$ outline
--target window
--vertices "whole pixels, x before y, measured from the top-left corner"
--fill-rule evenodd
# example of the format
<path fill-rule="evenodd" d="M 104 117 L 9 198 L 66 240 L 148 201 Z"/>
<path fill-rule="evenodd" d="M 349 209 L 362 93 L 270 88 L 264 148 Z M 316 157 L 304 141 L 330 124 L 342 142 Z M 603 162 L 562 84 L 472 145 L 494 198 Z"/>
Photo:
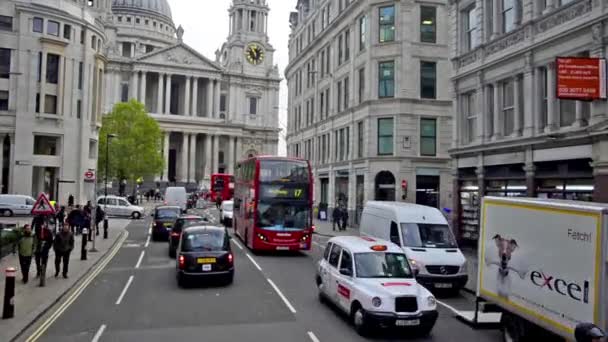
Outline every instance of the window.
<path fill-rule="evenodd" d="M 10 74 L 11 62 L 11 51 L 10 49 L 0 48 L 0 78 L 9 78 Z"/>
<path fill-rule="evenodd" d="M 345 135 L 345 129 L 340 129 L 338 135 L 339 139 L 338 144 L 339 149 L 338 158 L 339 161 L 345 160 L 345 150 L 346 146 Z"/>
<path fill-rule="evenodd" d="M 140 18 L 136 18 L 135 22 L 136 24 L 140 24 Z"/>
<path fill-rule="evenodd" d="M 342 81 L 339 81 L 337 84 L 336 89 L 337 87 L 337 109 L 338 113 L 342 111 Z"/>
<path fill-rule="evenodd" d="M 220 112 L 225 112 L 226 110 L 226 96 L 227 95 L 223 94 L 221 95 L 220 96 Z"/>
<path fill-rule="evenodd" d="M 421 128 L 420 132 L 421 136 L 420 143 L 421 143 L 420 150 L 420 154 L 423 156 L 436 156 L 436 119 L 432 119 L 422 118 L 420 122 L 421 122 Z"/>
<path fill-rule="evenodd" d="M 82 104 L 81 100 L 77 100 L 76 107 L 76 111 L 77 119 L 81 119 L 82 111 Z"/>
<path fill-rule="evenodd" d="M 341 34 L 338 38 L 338 65 L 340 65 L 342 64 L 343 52 L 343 37 Z"/>
<path fill-rule="evenodd" d="M 8 110 L 9 100 L 9 92 L 7 91 L 0 90 L 0 111 L 6 111 Z"/>
<path fill-rule="evenodd" d="M 328 261 L 329 260 L 329 256 L 330 254 L 331 248 L 333 244 L 331 243 L 332 242 L 328 243 L 325 249 L 323 258 Z"/>
<path fill-rule="evenodd" d="M 68 40 L 72 40 L 71 39 L 72 28 L 71 25 L 65 24 L 64 23 L 63 32 L 63 38 Z"/>
<path fill-rule="evenodd" d="M 44 113 L 51 114 L 57 114 L 57 96 L 53 95 L 45 95 L 45 104 L 44 109 L 45 107 Z"/>
<path fill-rule="evenodd" d="M 326 89 L 326 93 L 325 98 L 326 98 L 325 113 L 325 117 L 327 118 L 329 114 L 330 100 L 330 88 Z"/>
<path fill-rule="evenodd" d="M 132 19 L 131 17 L 126 17 L 127 22 L 130 23 L 131 23 Z"/>
<path fill-rule="evenodd" d="M 512 134 L 514 129 L 514 80 L 510 80 L 503 83 L 502 95 L 503 105 L 503 130 L 503 135 L 507 136 Z"/>
<path fill-rule="evenodd" d="M 365 70 L 364 68 L 360 68 L 358 72 L 359 76 L 358 93 L 359 104 L 360 103 L 362 103 L 364 99 L 365 85 Z"/>
<path fill-rule="evenodd" d="M 59 23 L 55 21 L 51 21 L 49 20 L 47 24 L 47 32 L 49 35 L 58 36 L 59 36 Z"/>
<path fill-rule="evenodd" d="M 60 55 L 51 54 L 47 54 L 47 59 L 46 82 L 52 84 L 58 84 L 59 68 Z"/>
<path fill-rule="evenodd" d="M 383 98 L 394 97 L 394 61 L 390 61 L 386 62 L 379 62 L 379 87 L 378 94 L 379 98 Z"/>
<path fill-rule="evenodd" d="M 97 48 L 97 40 L 95 36 L 93 35 L 91 38 L 91 48 L 94 50 L 98 49 Z"/>
<path fill-rule="evenodd" d="M 319 96 L 320 100 L 320 105 L 319 110 L 321 119 L 323 119 L 324 108 L 325 102 L 324 96 L 324 92 L 321 92 Z"/>
<path fill-rule="evenodd" d="M 390 227 L 390 241 L 395 244 L 399 246 L 401 246 L 401 241 L 399 233 L 399 229 L 397 223 L 393 221 L 392 220 Z"/>
<path fill-rule="evenodd" d="M 131 50 L 132 44 L 129 42 L 123 42 L 122 45 L 122 56 L 125 57 L 129 58 L 133 55 L 131 55 Z"/>
<path fill-rule="evenodd" d="M 152 45 L 146 45 L 145 48 L 145 53 L 150 53 L 154 51 L 154 46 Z"/>
<path fill-rule="evenodd" d="M 514 5 L 514 0 L 502 0 L 502 22 L 503 26 L 502 28 L 504 33 L 510 32 L 514 27 L 515 14 Z"/>
<path fill-rule="evenodd" d="M 350 94 L 350 82 L 349 77 L 346 77 L 343 82 L 344 88 L 344 109 L 348 109 L 349 108 Z"/>
<path fill-rule="evenodd" d="M 47 155 L 54 156 L 58 155 L 58 151 L 59 139 L 58 137 L 49 136 L 35 135 L 34 138 L 34 148 L 33 155 Z"/>
<path fill-rule="evenodd" d="M 345 271 L 350 272 L 351 277 L 353 274 L 353 267 L 352 258 L 350 254 L 346 251 L 344 250 L 342 253 L 342 255 L 340 263 L 340 272 Z"/>
<path fill-rule="evenodd" d="M 365 49 L 366 42 L 367 28 L 367 23 L 366 16 L 364 16 L 359 19 L 359 51 L 361 51 Z"/>
<path fill-rule="evenodd" d="M 258 99 L 254 97 L 250 97 L 249 100 L 249 114 L 252 115 L 257 115 L 257 111 Z"/>
<path fill-rule="evenodd" d="M 464 95 L 463 97 L 464 115 L 466 122 L 466 142 L 469 143 L 475 141 L 475 137 L 477 126 L 477 116 L 475 108 L 476 93 L 472 92 Z"/>
<path fill-rule="evenodd" d="M 12 17 L 8 16 L 0 15 L 0 30 L 11 31 L 12 31 L 13 19 Z"/>
<path fill-rule="evenodd" d="M 378 155 L 393 155 L 393 118 L 382 118 L 378 120 Z"/>
<path fill-rule="evenodd" d="M 344 34 L 344 42 L 345 46 L 344 51 L 344 60 L 347 61 L 350 59 L 350 30 L 347 29 Z"/>
<path fill-rule="evenodd" d="M 129 91 L 129 86 L 128 82 L 124 82 L 121 86 L 121 102 L 128 102 L 129 100 L 129 95 L 128 97 Z"/>
<path fill-rule="evenodd" d="M 78 89 L 81 90 L 83 86 L 83 72 L 84 74 L 83 66 L 83 62 L 79 62 L 78 79 Z"/>
<path fill-rule="evenodd" d="M 145 19 L 144 23 L 146 24 L 144 25 L 149 25 L 149 20 L 147 19 Z"/>
<path fill-rule="evenodd" d="M 540 125 L 539 130 L 542 132 L 547 124 L 548 118 L 548 87 L 547 68 L 542 66 L 539 70 L 540 74 L 542 98 L 541 101 L 542 101 L 540 117 Z"/>
<path fill-rule="evenodd" d="M 80 32 L 80 44 L 84 44 L 85 43 L 85 39 L 86 33 L 84 27 L 83 27 Z"/>
<path fill-rule="evenodd" d="M 327 46 L 326 51 L 326 64 L 325 62 L 326 68 L 326 74 L 330 74 L 331 68 L 330 70 L 331 65 L 330 64 L 331 59 L 330 52 L 330 46 Z"/>
<path fill-rule="evenodd" d="M 421 6 L 420 30 L 421 38 L 420 36 L 421 42 L 428 43 L 436 43 L 436 8 L 427 6 Z"/>
<path fill-rule="evenodd" d="M 420 65 L 421 83 L 421 92 L 420 94 L 421 98 L 430 99 L 436 99 L 436 62 L 426 62 L 422 61 Z"/>
<path fill-rule="evenodd" d="M 33 20 L 33 32 L 43 33 L 43 20 L 42 18 L 34 17 Z"/>
<path fill-rule="evenodd" d="M 321 76 L 322 78 L 325 77 L 325 51 L 324 49 L 321 53 Z"/>
<path fill-rule="evenodd" d="M 382 43 L 395 41 L 395 10 L 394 6 L 388 6 L 386 7 L 381 7 L 379 10 L 379 33 L 380 31 L 379 41 Z"/>
<path fill-rule="evenodd" d="M 97 141 L 95 140 L 90 139 L 89 144 L 89 159 L 93 159 L 97 158 L 97 154 L 98 150 L 97 145 Z"/>
<path fill-rule="evenodd" d="M 364 141 L 363 143 L 364 137 L 364 123 L 365 122 L 361 121 L 357 123 L 357 132 L 358 136 L 357 143 L 357 157 L 362 159 L 364 150 L 363 152 Z"/>
<path fill-rule="evenodd" d="M 572 125 L 575 121 L 576 105 L 576 101 L 570 100 L 559 100 L 559 109 L 560 127 L 567 127 Z"/>
<path fill-rule="evenodd" d="M 476 14 L 476 10 L 475 6 L 473 6 L 466 11 L 465 11 L 464 15 L 465 25 L 464 23 L 465 41 L 465 46 L 467 50 L 472 50 L 478 46 L 479 42 L 478 30 L 477 26 L 478 24 Z"/>

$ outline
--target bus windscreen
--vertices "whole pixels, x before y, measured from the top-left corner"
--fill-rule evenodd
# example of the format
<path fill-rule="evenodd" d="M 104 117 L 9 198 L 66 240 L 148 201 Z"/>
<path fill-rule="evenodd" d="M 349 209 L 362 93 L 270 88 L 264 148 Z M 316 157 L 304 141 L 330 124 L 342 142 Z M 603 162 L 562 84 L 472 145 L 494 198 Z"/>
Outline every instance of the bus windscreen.
<path fill-rule="evenodd" d="M 260 177 L 259 179 L 261 183 L 308 183 L 310 180 L 309 170 L 307 162 L 294 160 L 295 161 L 273 160 L 262 160 L 260 163 Z"/>

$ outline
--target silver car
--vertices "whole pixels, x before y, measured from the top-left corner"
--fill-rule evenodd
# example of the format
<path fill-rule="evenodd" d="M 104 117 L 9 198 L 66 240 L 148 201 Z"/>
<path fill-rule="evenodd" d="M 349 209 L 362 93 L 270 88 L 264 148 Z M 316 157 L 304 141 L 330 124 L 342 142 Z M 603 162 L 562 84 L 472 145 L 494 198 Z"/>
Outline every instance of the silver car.
<path fill-rule="evenodd" d="M 121 197 L 109 195 L 106 197 L 102 196 L 97 199 L 97 204 L 101 206 L 108 216 L 121 217 L 129 217 L 135 219 L 139 219 L 143 217 L 145 213 L 145 211 L 143 207 L 133 205 L 126 199 Z"/>

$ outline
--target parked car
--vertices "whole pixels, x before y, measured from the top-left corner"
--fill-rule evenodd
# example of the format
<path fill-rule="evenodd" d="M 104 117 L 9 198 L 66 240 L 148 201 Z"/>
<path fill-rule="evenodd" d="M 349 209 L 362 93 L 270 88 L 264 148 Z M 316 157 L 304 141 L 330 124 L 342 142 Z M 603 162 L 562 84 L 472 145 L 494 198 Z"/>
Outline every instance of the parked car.
<path fill-rule="evenodd" d="M 165 192 L 164 204 L 170 206 L 179 206 L 184 213 L 187 209 L 187 193 L 185 187 L 168 187 Z"/>
<path fill-rule="evenodd" d="M 109 195 L 107 197 L 103 196 L 97 199 L 97 204 L 101 206 L 106 213 L 107 216 L 122 217 L 129 217 L 135 219 L 139 219 L 143 217 L 145 213 L 145 209 L 142 207 L 133 205 L 125 198 L 117 196 Z"/>
<path fill-rule="evenodd" d="M 152 214 L 153 218 L 152 231 L 152 240 L 155 241 L 165 240 L 169 240 L 170 233 L 177 219 L 181 213 L 181 208 L 177 206 L 157 206 Z"/>
<path fill-rule="evenodd" d="M 4 194 L 0 196 L 0 214 L 9 217 L 15 215 L 30 215 L 31 212 L 35 203 L 35 199 L 31 196 L 11 194 Z"/>
<path fill-rule="evenodd" d="M 220 220 L 222 224 L 227 227 L 232 227 L 233 211 L 233 203 L 232 199 L 227 201 L 223 201 L 220 207 Z"/>
<path fill-rule="evenodd" d="M 234 265 L 234 256 L 231 250 L 230 237 L 227 231 L 224 227 L 207 226 L 197 226 L 188 228 L 183 231 L 177 251 L 176 270 L 177 283 L 181 287 L 185 286 L 189 280 L 215 278 L 220 277 L 224 279 L 226 283 L 230 284 L 233 280 L 235 270 Z"/>
<path fill-rule="evenodd" d="M 183 230 L 186 228 L 194 226 L 199 226 L 209 224 L 209 220 L 205 217 L 192 215 L 185 215 L 177 218 L 171 230 L 169 240 L 169 255 L 171 258 L 175 258 L 177 249 Z"/>

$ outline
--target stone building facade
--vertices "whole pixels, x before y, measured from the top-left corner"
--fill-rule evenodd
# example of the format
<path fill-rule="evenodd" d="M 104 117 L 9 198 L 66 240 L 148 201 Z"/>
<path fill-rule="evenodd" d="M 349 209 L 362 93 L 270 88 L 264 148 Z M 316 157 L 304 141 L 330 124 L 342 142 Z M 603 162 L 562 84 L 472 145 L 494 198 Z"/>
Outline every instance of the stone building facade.
<path fill-rule="evenodd" d="M 448 152 L 452 138 L 452 123 L 449 87 L 451 64 L 448 58 L 449 29 L 447 1 L 420 2 L 416 1 L 338 0 L 300 0 L 290 18 L 292 30 L 289 45 L 289 64 L 286 70 L 289 93 L 287 146 L 289 155 L 308 158 L 314 167 L 316 204 L 327 204 L 330 209 L 340 205 L 347 207 L 356 223 L 366 200 L 393 200 L 414 202 L 445 208 L 451 204 L 451 170 Z"/>
<path fill-rule="evenodd" d="M 480 198 L 485 195 L 502 196 L 523 196 L 608 202 L 608 120 L 605 101 L 588 102 L 557 99 L 555 60 L 559 56 L 598 57 L 605 58 L 608 6 L 605 1 L 581 0 L 513 0 L 466 0 L 451 2 L 450 8 L 452 49 L 451 54 L 454 71 L 452 87 L 455 118 L 453 148 L 450 152 L 453 157 L 454 181 L 454 225 L 461 239 L 475 243 L 478 238 Z"/>

